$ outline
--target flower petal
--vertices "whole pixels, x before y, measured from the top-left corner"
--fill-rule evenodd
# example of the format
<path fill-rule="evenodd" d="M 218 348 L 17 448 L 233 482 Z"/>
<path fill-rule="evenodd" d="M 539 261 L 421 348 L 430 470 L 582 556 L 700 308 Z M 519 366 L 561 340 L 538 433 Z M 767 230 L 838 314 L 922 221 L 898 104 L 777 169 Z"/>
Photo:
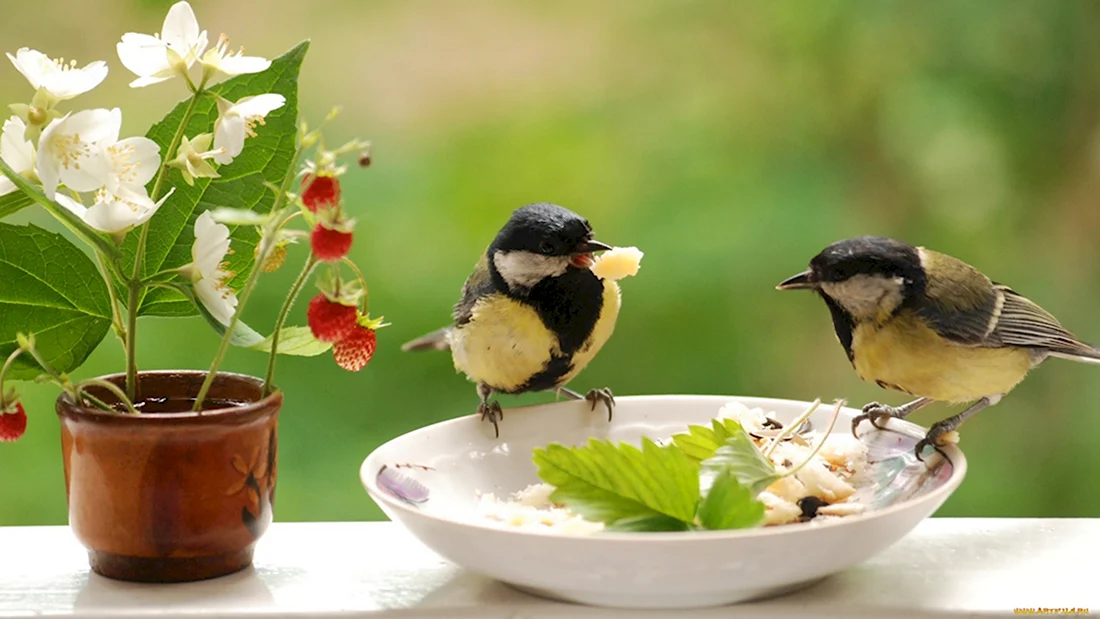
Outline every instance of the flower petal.
<path fill-rule="evenodd" d="M 221 150 L 212 158 L 219 164 L 228 164 L 242 152 L 246 135 L 246 120 L 240 116 L 233 113 L 219 118 L 215 125 L 214 136 L 214 144 L 215 150 Z"/>
<path fill-rule="evenodd" d="M 236 295 L 230 291 L 222 289 L 217 286 L 217 280 L 205 276 L 193 284 L 197 297 L 213 318 L 223 325 L 228 326 L 235 311 L 238 301 Z"/>
<path fill-rule="evenodd" d="M 15 191 L 16 187 L 12 181 L 5 176 L 0 175 L 0 196 L 6 195 L 11 193 Z"/>
<path fill-rule="evenodd" d="M 136 33 L 125 33 L 120 42 L 115 45 L 121 62 L 128 70 L 141 77 L 147 77 L 171 70 L 165 42 L 155 37 L 149 35 Z"/>
<path fill-rule="evenodd" d="M 86 223 L 92 227 L 103 232 L 112 233 L 120 232 L 141 224 L 145 222 L 154 215 L 159 205 L 152 202 L 143 187 L 136 189 L 122 185 L 116 194 L 107 193 L 101 196 L 99 201 L 89 209 L 83 218 Z"/>
<path fill-rule="evenodd" d="M 233 54 L 223 57 L 217 60 L 214 68 L 221 73 L 230 76 L 234 76 L 242 74 L 248 74 L 261 72 L 270 67 L 270 61 L 261 57 L 243 56 Z"/>
<path fill-rule="evenodd" d="M 67 100 L 91 90 L 101 83 L 108 74 L 108 67 L 104 61 L 95 61 L 79 69 L 66 69 L 60 68 L 44 76 L 42 86 L 59 100 Z"/>
<path fill-rule="evenodd" d="M 82 219 L 83 219 L 88 210 L 86 206 L 63 193 L 59 193 L 54 196 L 54 200 L 59 204 Z"/>
<path fill-rule="evenodd" d="M 45 195 L 51 199 L 55 197 L 56 190 L 59 183 L 61 164 L 59 160 L 51 155 L 48 146 L 63 123 L 69 118 L 71 114 L 67 114 L 62 117 L 50 122 L 41 133 L 36 156 L 36 169 L 39 177 L 42 182 Z"/>
<path fill-rule="evenodd" d="M 285 104 L 285 98 L 283 95 L 271 93 L 242 98 L 233 106 L 233 110 L 242 117 L 265 116 L 272 111 L 281 107 Z"/>
<path fill-rule="evenodd" d="M 196 17 L 189 3 L 185 1 L 180 1 L 170 7 L 163 24 L 160 35 L 164 42 L 173 47 L 183 56 L 199 38 L 200 30 Z"/>
<path fill-rule="evenodd" d="M 130 82 L 129 85 L 132 88 L 139 88 L 159 83 L 171 79 L 172 75 L 164 77 L 141 77 Z"/>
<path fill-rule="evenodd" d="M 156 174 L 160 164 L 159 145 L 146 137 L 130 137 L 117 142 L 109 148 L 113 173 L 119 177 L 119 181 L 126 184 L 141 186 L 148 184 Z"/>
<path fill-rule="evenodd" d="M 211 277 L 215 275 L 229 248 L 229 231 L 227 226 L 217 223 L 209 211 L 205 211 L 197 219 L 195 225 L 195 241 L 192 247 L 192 261 L 196 269 L 205 277 Z"/>
<path fill-rule="evenodd" d="M 24 138 L 26 126 L 22 119 L 16 116 L 8 119 L 3 126 L 3 131 L 0 135 L 0 156 L 12 169 L 21 174 L 25 173 L 33 169 L 35 162 L 35 150 L 33 144 Z"/>
<path fill-rule="evenodd" d="M 49 66 L 57 66 L 46 55 L 41 52 L 27 48 L 20 48 L 14 57 L 8 52 L 7 56 L 18 71 L 28 80 L 34 89 L 39 89 L 42 85 L 42 79 Z"/>

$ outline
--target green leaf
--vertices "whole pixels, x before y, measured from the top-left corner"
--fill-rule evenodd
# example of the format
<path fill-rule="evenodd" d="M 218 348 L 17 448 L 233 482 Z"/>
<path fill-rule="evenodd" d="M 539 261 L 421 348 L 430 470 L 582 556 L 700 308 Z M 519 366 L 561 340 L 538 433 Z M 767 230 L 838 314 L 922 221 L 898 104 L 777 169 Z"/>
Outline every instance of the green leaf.
<path fill-rule="evenodd" d="M 58 372 L 70 372 L 78 368 L 107 334 L 111 323 L 111 310 L 107 288 L 97 268 L 88 256 L 62 236 L 31 225 L 15 225 L 0 223 L 0 355 L 7 357 L 16 347 L 16 333 L 33 333 L 39 354 Z M 15 362 L 9 377 L 17 379 L 32 379 L 42 370 L 25 354 Z"/>
<path fill-rule="evenodd" d="M 0 197 L 0 219 L 4 218 L 34 204 L 34 200 L 29 196 L 20 191 L 15 191 Z"/>
<path fill-rule="evenodd" d="M 316 356 L 329 350 L 333 344 L 318 340 L 314 337 L 309 327 L 297 326 L 282 328 L 279 343 L 279 354 L 299 356 Z M 255 350 L 270 352 L 272 344 L 273 336 L 269 336 L 260 342 L 248 347 Z"/>
<path fill-rule="evenodd" d="M 190 263 L 194 221 L 204 211 L 219 207 L 253 210 L 262 213 L 270 211 L 275 195 L 266 187 L 267 183 L 280 184 L 290 170 L 295 151 L 298 128 L 298 77 L 300 66 L 309 45 L 308 41 L 301 43 L 273 61 L 268 69 L 260 73 L 240 75 L 209 89 L 231 101 L 264 93 L 279 93 L 287 99 L 285 105 L 267 116 L 264 126 L 256 126 L 257 136 L 247 139 L 242 153 L 231 164 L 219 167 L 220 179 L 199 178 L 192 187 L 184 183 L 180 171 L 173 168 L 168 171 L 167 183 L 176 189 L 150 222 L 142 277 Z M 230 230 L 232 254 L 229 258 L 229 270 L 236 274 L 230 285 L 239 289 L 246 280 L 253 264 L 258 235 L 252 226 L 240 226 Z M 176 316 L 195 316 L 195 306 L 176 292 L 161 287 L 148 290 L 139 304 L 139 315 Z M 160 146 L 163 157 L 185 113 L 189 101 L 182 101 L 146 134 Z M 198 103 L 185 131 L 188 137 L 212 130 L 217 113 L 214 97 L 204 97 Z M 123 272 L 132 272 L 139 234 L 131 233 L 124 244 Z"/>
<path fill-rule="evenodd" d="M 712 530 L 740 529 L 754 527 L 762 522 L 765 514 L 765 505 L 755 498 L 751 490 L 739 482 L 738 478 L 731 469 L 725 469 L 716 476 L 706 496 L 699 505 L 698 516 L 700 523 L 704 528 Z"/>
<path fill-rule="evenodd" d="M 121 255 L 115 245 L 107 240 L 102 234 L 92 228 L 73 212 L 47 197 L 39 187 L 30 183 L 24 178 L 16 173 L 7 163 L 0 159 L 0 172 L 12 182 L 22 193 L 33 201 L 38 203 L 56 219 L 68 228 L 77 237 L 102 254 L 113 259 Z"/>
<path fill-rule="evenodd" d="M 693 521 L 699 497 L 699 480 L 696 468 L 680 449 L 673 446 L 660 447 L 647 438 L 642 440 L 642 450 L 627 444 L 614 445 L 609 442 L 592 439 L 584 447 L 566 447 L 556 443 L 534 451 L 534 462 L 539 467 L 538 474 L 543 481 L 556 487 L 550 498 L 587 519 L 605 523 L 609 529 L 646 530 L 683 530 Z"/>
<path fill-rule="evenodd" d="M 671 436 L 674 444 L 681 448 L 689 458 L 698 463 L 712 457 L 717 449 L 736 433 L 743 431 L 739 423 L 732 419 L 712 419 L 712 426 L 692 425 L 688 426 L 688 432 Z"/>
<path fill-rule="evenodd" d="M 770 460 L 763 455 L 745 431 L 738 426 L 714 453 L 714 455 L 701 463 L 702 473 L 715 475 L 715 480 L 724 473 L 728 472 L 734 475 L 742 485 L 748 488 L 754 498 L 763 490 L 780 478 Z"/>

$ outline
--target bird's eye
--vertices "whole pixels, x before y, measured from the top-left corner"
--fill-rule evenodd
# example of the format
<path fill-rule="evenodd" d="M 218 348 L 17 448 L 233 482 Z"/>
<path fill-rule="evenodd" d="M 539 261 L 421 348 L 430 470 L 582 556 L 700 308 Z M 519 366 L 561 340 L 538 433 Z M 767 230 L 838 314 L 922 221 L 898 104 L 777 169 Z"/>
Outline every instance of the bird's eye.
<path fill-rule="evenodd" d="M 554 245 L 551 242 L 545 241 L 541 243 L 540 248 L 541 253 L 546 255 L 550 255 L 554 253 L 555 249 Z"/>

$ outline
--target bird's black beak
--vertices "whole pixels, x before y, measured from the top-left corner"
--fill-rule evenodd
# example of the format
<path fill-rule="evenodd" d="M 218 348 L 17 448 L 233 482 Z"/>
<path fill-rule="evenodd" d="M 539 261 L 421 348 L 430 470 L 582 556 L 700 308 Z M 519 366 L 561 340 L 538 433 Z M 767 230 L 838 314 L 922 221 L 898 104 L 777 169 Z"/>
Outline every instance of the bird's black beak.
<path fill-rule="evenodd" d="M 817 289 L 818 285 L 811 270 L 807 270 L 788 278 L 780 283 L 776 287 L 777 290 L 790 290 L 813 289 Z"/>
<path fill-rule="evenodd" d="M 589 240 L 580 244 L 574 249 L 573 253 L 576 254 L 590 253 L 596 251 L 603 251 L 612 250 L 611 246 L 595 240 Z"/>
<path fill-rule="evenodd" d="M 612 249 L 611 246 L 595 240 L 588 240 L 576 246 L 571 253 L 571 264 L 576 267 L 584 269 L 589 268 L 593 265 L 594 261 L 592 256 L 592 252 L 597 251 L 604 251 Z"/>

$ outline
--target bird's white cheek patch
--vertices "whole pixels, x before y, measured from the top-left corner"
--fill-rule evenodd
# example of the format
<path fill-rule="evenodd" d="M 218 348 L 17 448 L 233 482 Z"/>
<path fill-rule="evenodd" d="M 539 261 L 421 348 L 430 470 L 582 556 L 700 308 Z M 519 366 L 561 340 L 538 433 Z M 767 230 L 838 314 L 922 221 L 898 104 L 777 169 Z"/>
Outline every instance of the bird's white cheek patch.
<path fill-rule="evenodd" d="M 546 256 L 532 252 L 520 251 L 496 251 L 493 256 L 493 261 L 496 268 L 510 288 L 531 288 L 544 278 L 562 275 L 569 266 L 569 257 L 561 256 Z"/>

